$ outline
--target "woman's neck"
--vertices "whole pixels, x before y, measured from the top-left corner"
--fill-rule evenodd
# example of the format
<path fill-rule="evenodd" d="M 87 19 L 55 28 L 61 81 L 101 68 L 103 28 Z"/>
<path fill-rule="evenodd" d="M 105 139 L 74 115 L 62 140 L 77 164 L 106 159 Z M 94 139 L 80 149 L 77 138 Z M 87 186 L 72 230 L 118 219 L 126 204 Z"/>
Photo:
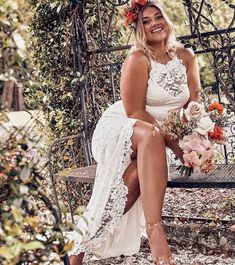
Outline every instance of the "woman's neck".
<path fill-rule="evenodd" d="M 152 45 L 153 49 L 153 53 L 154 57 L 157 61 L 165 63 L 164 62 L 169 59 L 169 56 L 167 48 L 164 42 L 160 42 L 162 43 L 154 43 L 156 44 Z"/>

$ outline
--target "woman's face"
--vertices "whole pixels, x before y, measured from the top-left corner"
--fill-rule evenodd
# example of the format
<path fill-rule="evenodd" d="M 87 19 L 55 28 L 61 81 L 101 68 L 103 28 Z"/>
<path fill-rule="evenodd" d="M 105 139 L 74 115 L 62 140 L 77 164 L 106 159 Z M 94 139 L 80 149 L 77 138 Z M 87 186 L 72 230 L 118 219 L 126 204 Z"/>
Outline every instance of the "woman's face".
<path fill-rule="evenodd" d="M 157 42 L 162 42 L 163 40 L 164 42 L 167 37 L 169 30 L 168 24 L 167 23 L 161 12 L 158 8 L 154 7 L 147 7 L 143 12 L 143 16 L 142 21 L 144 28 L 146 36 L 147 41 L 149 44 L 153 44 Z"/>

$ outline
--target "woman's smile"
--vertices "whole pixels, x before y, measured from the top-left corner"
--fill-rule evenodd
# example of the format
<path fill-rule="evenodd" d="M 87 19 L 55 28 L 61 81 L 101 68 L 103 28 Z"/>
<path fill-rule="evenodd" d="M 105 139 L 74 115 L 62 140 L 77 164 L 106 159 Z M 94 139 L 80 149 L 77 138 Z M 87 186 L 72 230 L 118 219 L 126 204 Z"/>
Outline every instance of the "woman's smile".
<path fill-rule="evenodd" d="M 154 28 L 151 32 L 153 34 L 158 34 L 162 32 L 163 31 L 163 27 L 158 27 Z"/>

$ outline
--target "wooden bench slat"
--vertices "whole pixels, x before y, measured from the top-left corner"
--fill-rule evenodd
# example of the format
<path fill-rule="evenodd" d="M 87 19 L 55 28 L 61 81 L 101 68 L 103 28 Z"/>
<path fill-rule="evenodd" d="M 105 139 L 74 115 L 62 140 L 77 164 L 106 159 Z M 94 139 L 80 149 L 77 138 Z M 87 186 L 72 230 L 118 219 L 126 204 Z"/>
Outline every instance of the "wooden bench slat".
<path fill-rule="evenodd" d="M 95 179 L 96 170 L 96 166 L 94 163 L 94 165 L 83 167 L 73 169 L 69 170 L 65 170 L 56 174 L 55 173 L 55 178 L 57 179 L 74 182 L 91 183 L 93 183 Z"/>
<path fill-rule="evenodd" d="M 199 172 L 196 172 L 189 177 L 181 176 L 175 165 L 170 165 L 170 171 L 171 181 L 168 181 L 168 187 L 185 188 L 235 188 L 235 165 L 217 165 L 216 169 L 212 173 L 208 174 L 204 174 Z M 65 170 L 54 175 L 56 179 L 58 179 L 67 181 L 71 182 L 92 183 L 94 182 L 95 178 L 96 169 L 96 165 L 93 165 L 85 167 L 77 168 L 69 170 Z"/>
<path fill-rule="evenodd" d="M 178 170 L 177 172 L 175 166 L 171 166 L 170 168 L 172 168 L 171 174 L 171 178 L 175 181 L 179 181 L 196 182 L 194 181 L 209 182 L 213 181 L 216 182 L 235 182 L 235 165 L 217 165 L 215 170 L 212 173 L 208 174 L 197 172 L 193 173 L 190 177 L 181 176 Z"/>

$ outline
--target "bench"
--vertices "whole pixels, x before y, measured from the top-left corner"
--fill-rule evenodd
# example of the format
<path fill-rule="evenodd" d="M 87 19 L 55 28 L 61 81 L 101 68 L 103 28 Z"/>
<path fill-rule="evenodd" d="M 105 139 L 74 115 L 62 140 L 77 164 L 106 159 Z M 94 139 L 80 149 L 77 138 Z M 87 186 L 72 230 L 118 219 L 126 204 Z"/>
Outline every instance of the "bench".
<path fill-rule="evenodd" d="M 167 187 L 176 188 L 235 188 L 235 165 L 226 165 L 218 164 L 213 172 L 209 174 L 205 174 L 198 172 L 193 173 L 190 177 L 185 176 L 181 176 L 177 168 L 179 166 L 171 165 L 170 168 L 170 175 L 172 179 L 167 183 Z M 96 164 L 84 167 L 80 167 L 66 171 L 58 172 L 55 176 L 56 179 L 71 182 L 90 183 L 94 183 L 96 170 Z"/>
<path fill-rule="evenodd" d="M 52 181 L 54 194 L 57 201 L 58 209 L 59 205 L 57 198 L 56 185 L 56 181 L 63 181 L 66 185 L 67 195 L 71 217 L 73 222 L 73 215 L 71 197 L 71 191 L 69 187 L 69 183 L 86 183 L 92 186 L 95 180 L 96 166 L 92 160 L 91 154 L 88 145 L 86 144 L 84 132 L 76 135 L 61 138 L 57 139 L 51 144 L 49 152 L 49 171 Z M 170 174 L 171 180 L 167 182 L 167 187 L 172 188 L 235 188 L 235 164 L 225 165 L 227 164 L 218 164 L 213 172 L 209 174 L 205 174 L 198 172 L 193 173 L 190 177 L 182 176 L 177 169 L 178 166 L 174 165 L 170 165 Z M 60 169 L 53 167 L 53 161 L 60 164 Z M 76 166 L 78 162 L 82 162 L 84 166 Z M 78 194 L 82 197 L 82 191 L 78 189 Z M 57 154 L 57 158 L 53 157 Z"/>

